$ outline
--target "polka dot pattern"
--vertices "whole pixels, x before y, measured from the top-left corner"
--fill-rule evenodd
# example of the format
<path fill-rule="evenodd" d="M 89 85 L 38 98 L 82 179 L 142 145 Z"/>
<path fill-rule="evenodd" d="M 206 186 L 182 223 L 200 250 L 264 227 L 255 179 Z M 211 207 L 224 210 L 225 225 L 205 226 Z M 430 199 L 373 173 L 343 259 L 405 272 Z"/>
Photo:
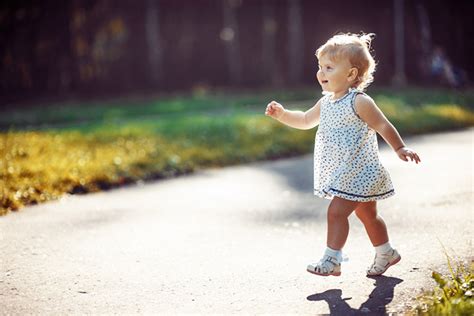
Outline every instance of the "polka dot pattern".
<path fill-rule="evenodd" d="M 392 182 L 388 173 L 380 162 L 376 132 L 369 127 L 356 113 L 354 104 L 355 98 L 361 91 L 352 88 L 347 94 L 336 100 L 331 100 L 329 94 L 322 98 L 321 106 L 320 122 L 316 136 L 314 152 L 314 194 L 324 198 L 331 199 L 335 196 L 350 200 L 364 202 L 385 199 L 395 194 Z"/>

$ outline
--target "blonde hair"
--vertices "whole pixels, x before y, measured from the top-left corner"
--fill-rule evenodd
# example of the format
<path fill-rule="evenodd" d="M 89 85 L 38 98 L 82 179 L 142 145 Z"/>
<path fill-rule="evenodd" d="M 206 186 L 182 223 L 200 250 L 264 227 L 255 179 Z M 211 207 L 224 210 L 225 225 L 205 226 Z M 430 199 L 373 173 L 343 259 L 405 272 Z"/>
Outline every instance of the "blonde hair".
<path fill-rule="evenodd" d="M 330 60 L 337 61 L 342 58 L 346 58 L 352 66 L 358 69 L 358 74 L 354 84 L 356 88 L 363 91 L 366 88 L 373 82 L 376 63 L 370 52 L 370 48 L 371 42 L 375 34 L 373 33 L 357 35 L 358 34 L 345 33 L 338 34 L 329 39 L 325 44 L 318 48 L 315 55 L 319 60 L 322 55 L 327 55 Z"/>

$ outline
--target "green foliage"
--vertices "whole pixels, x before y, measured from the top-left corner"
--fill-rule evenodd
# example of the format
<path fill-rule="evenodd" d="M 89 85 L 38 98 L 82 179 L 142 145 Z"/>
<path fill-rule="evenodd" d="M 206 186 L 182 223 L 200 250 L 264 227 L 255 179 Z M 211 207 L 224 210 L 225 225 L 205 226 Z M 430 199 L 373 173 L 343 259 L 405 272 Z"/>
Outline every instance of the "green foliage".
<path fill-rule="evenodd" d="M 312 88 L 290 91 L 265 91 L 249 93 L 233 93 L 219 92 L 189 95 L 184 94 L 175 96 L 157 97 L 132 97 L 128 99 L 121 99 L 98 102 L 100 101 L 82 102 L 74 101 L 46 104 L 39 103 L 32 106 L 12 107 L 0 116 L 0 129 L 6 130 L 10 128 L 25 130 L 35 130 L 49 128 L 67 129 L 81 127 L 94 127 L 99 127 L 105 124 L 111 124 L 134 121 L 140 121 L 144 119 L 163 120 L 173 119 L 187 115 L 192 116 L 199 114 L 231 114 L 237 111 L 246 111 L 261 112 L 261 106 L 273 98 L 282 101 L 315 99 L 318 95 Z"/>
<path fill-rule="evenodd" d="M 314 130 L 303 131 L 290 128 L 262 115 L 268 100 L 308 98 L 311 92 L 288 93 L 280 92 L 273 99 L 270 93 L 241 95 L 234 98 L 223 95 L 180 97 L 148 101 L 134 104 L 112 103 L 101 106 L 94 104 L 86 104 L 79 108 L 72 105 L 65 110 L 51 106 L 42 112 L 37 109 L 15 110 L 0 117 L 10 119 L 14 126 L 21 123 L 23 118 L 34 125 L 45 119 L 47 123 L 61 122 L 66 125 L 28 131 L 10 128 L 8 132 L 0 133 L 0 180 L 1 194 L 0 215 L 23 206 L 58 198 L 65 193 L 82 193 L 107 189 L 111 187 L 148 179 L 164 178 L 191 172 L 200 168 L 223 166 L 267 159 L 275 159 L 308 153 L 313 150 Z M 432 97 L 429 104 L 408 105 L 401 99 L 416 100 L 413 95 L 381 92 L 373 97 L 402 135 L 444 130 L 469 126 L 474 126 L 474 112 L 467 105 L 453 103 L 436 103 Z M 82 120 L 92 119 L 96 115 L 96 120 L 83 125 Z M 298 106 L 285 103 L 288 108 L 298 108 Z M 443 101 L 456 98 L 439 98 Z"/>
<path fill-rule="evenodd" d="M 299 133 L 288 129 L 265 117 L 243 115 L 220 121 L 211 121 L 205 117 L 196 120 L 194 124 L 187 121 L 180 126 L 190 126 L 186 132 L 178 129 L 165 136 L 132 125 L 113 130 L 105 130 L 86 134 L 73 131 L 53 132 L 49 131 L 11 132 L 0 134 L 0 185 L 2 189 L 0 215 L 23 206 L 58 198 L 64 193 L 78 193 L 93 192 L 136 181 L 170 177 L 191 172 L 199 168 L 234 164 L 262 159 L 274 158 L 299 154 L 307 151 L 311 145 L 314 132 Z"/>
<path fill-rule="evenodd" d="M 473 297 L 474 289 L 474 263 L 472 262 L 468 265 L 458 261 L 453 269 L 451 258 L 446 254 L 450 275 L 444 276 L 433 270 L 432 277 L 437 284 L 433 291 L 426 293 L 419 298 L 420 305 L 412 313 L 418 315 L 465 315 L 467 316 L 474 315 L 474 301 Z"/>

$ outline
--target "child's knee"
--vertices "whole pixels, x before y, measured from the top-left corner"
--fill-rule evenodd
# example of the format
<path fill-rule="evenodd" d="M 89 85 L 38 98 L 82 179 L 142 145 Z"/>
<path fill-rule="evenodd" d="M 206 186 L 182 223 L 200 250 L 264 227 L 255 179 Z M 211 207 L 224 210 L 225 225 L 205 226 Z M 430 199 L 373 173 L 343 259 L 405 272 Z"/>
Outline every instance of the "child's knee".
<path fill-rule="evenodd" d="M 335 206 L 330 205 L 328 208 L 327 214 L 328 220 L 333 221 L 335 221 L 343 219 L 347 219 L 350 214 L 350 212 L 345 211 Z"/>
<path fill-rule="evenodd" d="M 373 221 L 377 219 L 377 212 L 376 208 L 363 208 L 365 209 L 360 209 L 356 210 L 356 215 L 362 222 Z"/>

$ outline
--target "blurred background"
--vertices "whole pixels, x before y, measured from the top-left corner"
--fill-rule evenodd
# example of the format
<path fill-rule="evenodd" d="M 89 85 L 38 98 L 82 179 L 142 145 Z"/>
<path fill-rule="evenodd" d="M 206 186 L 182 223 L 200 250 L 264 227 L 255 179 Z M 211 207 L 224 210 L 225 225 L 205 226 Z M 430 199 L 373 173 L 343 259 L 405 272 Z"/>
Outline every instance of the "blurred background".
<path fill-rule="evenodd" d="M 403 136 L 443 131 L 474 126 L 474 90 L 472 86 L 474 25 L 472 21 L 473 0 L 360 0 L 356 1 L 282 0 L 95 0 L 45 1 L 5 0 L 0 3 L 0 215 L 24 206 L 58 198 L 65 194 L 76 194 L 104 190 L 124 184 L 171 177 L 200 169 L 301 155 L 312 152 L 315 132 L 292 129 L 264 116 L 265 107 L 272 99 L 281 102 L 290 109 L 308 110 L 322 95 L 315 78 L 317 68 L 316 49 L 332 36 L 340 32 L 376 33 L 372 49 L 379 67 L 368 92 Z"/>
<path fill-rule="evenodd" d="M 119 94 L 222 88 L 294 87 L 315 84 L 316 61 L 314 51 L 330 37 L 339 32 L 372 32 L 377 34 L 373 45 L 378 66 L 375 85 L 409 84 L 461 87 L 469 84 L 469 74 L 473 73 L 474 63 L 470 62 L 473 51 L 474 29 L 471 14 L 474 8 L 474 2 L 469 0 L 416 0 L 412 1 L 394 0 L 327 1 L 307 0 L 129 0 L 7 1 L 0 3 L 1 57 L 0 84 L 2 103 L 52 96 L 76 97 L 115 96 Z"/>

